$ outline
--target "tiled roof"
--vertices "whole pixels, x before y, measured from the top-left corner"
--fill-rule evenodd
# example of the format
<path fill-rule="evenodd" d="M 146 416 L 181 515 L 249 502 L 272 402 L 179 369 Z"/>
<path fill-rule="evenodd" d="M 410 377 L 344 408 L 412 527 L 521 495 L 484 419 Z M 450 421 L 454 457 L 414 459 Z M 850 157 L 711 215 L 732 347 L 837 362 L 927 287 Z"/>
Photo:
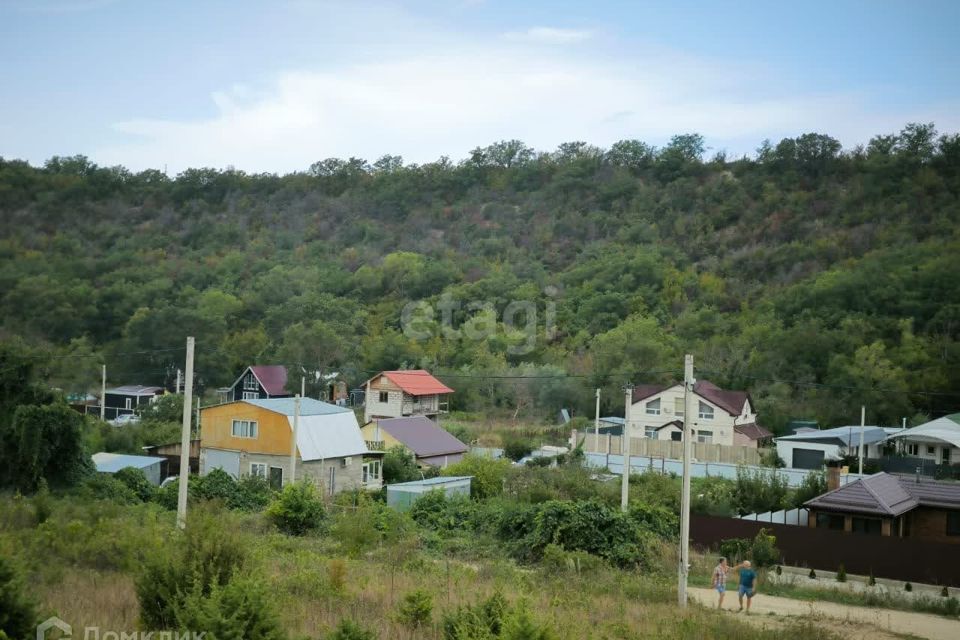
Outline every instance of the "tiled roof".
<path fill-rule="evenodd" d="M 454 390 L 446 386 L 425 370 L 404 370 L 400 371 L 385 371 L 381 373 L 405 392 L 413 396 L 453 393 Z"/>
<path fill-rule="evenodd" d="M 287 371 L 285 366 L 279 365 L 255 365 L 250 368 L 266 392 L 271 396 L 283 396 L 289 393 L 286 389 L 287 377 Z"/>
<path fill-rule="evenodd" d="M 467 451 L 468 447 L 462 442 L 428 418 L 423 416 L 410 417 L 378 420 L 379 427 L 395 438 L 412 451 L 419 458 L 452 454 L 461 454 Z"/>
<path fill-rule="evenodd" d="M 755 423 L 746 423 L 748 424 L 736 425 L 734 427 L 734 431 L 743 435 L 752 440 L 760 440 L 772 437 L 773 434 L 767 429 Z"/>
<path fill-rule="evenodd" d="M 727 411 L 732 416 L 740 415 L 743 411 L 744 405 L 748 398 L 748 394 L 743 391 L 733 391 L 721 389 L 712 383 L 706 380 L 700 380 L 695 383 L 694 390 L 697 394 Z"/>
<path fill-rule="evenodd" d="M 881 472 L 858 480 L 806 502 L 804 506 L 811 508 L 832 511 L 860 513 L 875 515 L 898 516 L 918 506 L 927 506 L 954 509 L 960 508 L 960 483 L 955 482 L 926 480 L 907 476 L 896 476 Z"/>
<path fill-rule="evenodd" d="M 632 400 L 635 403 L 657 394 L 675 385 L 656 385 L 642 384 L 634 387 L 633 391 Z"/>

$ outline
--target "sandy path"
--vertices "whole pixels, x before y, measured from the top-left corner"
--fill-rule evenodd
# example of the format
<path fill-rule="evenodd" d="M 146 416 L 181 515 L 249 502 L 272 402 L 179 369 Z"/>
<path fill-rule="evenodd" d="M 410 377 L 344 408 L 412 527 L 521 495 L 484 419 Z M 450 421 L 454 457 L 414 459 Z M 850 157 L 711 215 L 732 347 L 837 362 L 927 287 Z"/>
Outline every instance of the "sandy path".
<path fill-rule="evenodd" d="M 909 634 L 931 640 L 960 640 L 960 622 L 939 616 L 928 614 L 846 605 L 829 602 L 812 602 L 773 596 L 764 596 L 761 591 L 754 599 L 751 608 L 751 616 L 766 616 L 770 614 L 797 616 L 818 615 L 836 619 L 842 621 L 846 620 L 873 625 L 880 629 L 887 630 L 900 634 Z M 689 592 L 691 597 L 702 603 L 715 606 L 717 597 L 714 590 L 701 588 L 691 588 Z M 724 609 L 735 612 L 738 606 L 736 590 L 728 590 L 724 603 Z"/>

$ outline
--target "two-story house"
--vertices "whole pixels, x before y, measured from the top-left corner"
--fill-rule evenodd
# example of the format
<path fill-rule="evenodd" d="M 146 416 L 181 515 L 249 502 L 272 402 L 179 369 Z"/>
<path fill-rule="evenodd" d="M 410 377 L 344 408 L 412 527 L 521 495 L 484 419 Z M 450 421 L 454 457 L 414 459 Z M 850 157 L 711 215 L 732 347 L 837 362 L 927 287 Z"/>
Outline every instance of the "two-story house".
<path fill-rule="evenodd" d="M 697 415 L 693 417 L 693 435 L 697 442 L 706 443 L 758 447 L 773 437 L 771 432 L 759 425 L 747 392 L 723 390 L 705 379 L 694 384 Z M 668 385 L 638 385 L 633 392 L 629 430 L 633 437 L 645 437 L 653 439 L 681 441 L 685 414 L 685 393 L 683 384 L 675 383 Z"/>
<path fill-rule="evenodd" d="M 425 370 L 405 370 L 401 371 L 383 371 L 366 382 L 364 422 L 368 423 L 379 418 L 393 418 L 420 415 L 436 420 L 437 416 L 447 411 L 448 403 L 445 397 L 454 391 L 442 383 Z"/>
<path fill-rule="evenodd" d="M 294 398 L 267 398 L 236 401 L 201 409 L 200 474 L 204 475 L 218 467 L 237 479 L 249 475 L 265 478 L 277 489 L 288 483 L 293 475 L 291 460 L 296 402 Z M 382 485 L 381 464 L 383 453 L 368 451 L 353 410 L 308 398 L 301 398 L 296 435 L 296 480 L 309 479 L 329 495 L 352 489 L 379 489 Z"/>
<path fill-rule="evenodd" d="M 434 421 L 422 415 L 408 417 L 385 419 L 377 419 L 363 426 L 362 431 L 369 450 L 385 451 L 395 446 L 401 446 L 413 454 L 419 467 L 435 466 L 443 468 L 461 460 L 468 450 L 467 445 L 445 430 Z"/>
<path fill-rule="evenodd" d="M 227 388 L 223 394 L 222 401 L 227 402 L 243 400 L 290 397 L 294 394 L 289 393 L 286 388 L 287 378 L 287 370 L 285 366 L 279 365 L 254 365 L 246 368 L 236 380 L 231 387 Z"/>

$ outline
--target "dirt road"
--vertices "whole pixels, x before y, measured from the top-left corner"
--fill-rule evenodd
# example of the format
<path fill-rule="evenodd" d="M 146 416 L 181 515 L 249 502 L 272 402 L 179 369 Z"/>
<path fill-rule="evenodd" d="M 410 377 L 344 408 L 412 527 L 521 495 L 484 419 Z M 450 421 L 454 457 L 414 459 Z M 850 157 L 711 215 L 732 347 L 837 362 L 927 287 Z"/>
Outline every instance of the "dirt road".
<path fill-rule="evenodd" d="M 761 593 L 753 600 L 750 618 L 768 618 L 771 613 L 781 616 L 820 616 L 841 621 L 848 621 L 872 625 L 878 629 L 900 634 L 912 635 L 931 640 L 957 640 L 960 636 L 960 622 L 935 615 L 846 605 L 829 602 L 812 602 L 765 595 Z M 691 588 L 689 592 L 691 597 L 704 604 L 716 606 L 716 593 L 711 589 Z M 724 609 L 735 613 L 738 606 L 736 590 L 728 591 L 724 603 Z"/>

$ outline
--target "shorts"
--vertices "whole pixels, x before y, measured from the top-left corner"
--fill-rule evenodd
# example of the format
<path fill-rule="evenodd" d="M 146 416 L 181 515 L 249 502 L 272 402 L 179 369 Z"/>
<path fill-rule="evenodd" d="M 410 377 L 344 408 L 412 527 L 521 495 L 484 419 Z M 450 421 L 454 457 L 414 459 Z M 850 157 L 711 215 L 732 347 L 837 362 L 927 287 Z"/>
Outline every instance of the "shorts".
<path fill-rule="evenodd" d="M 752 598 L 754 595 L 754 590 L 744 585 L 739 585 L 738 590 L 738 595 L 741 596 L 745 595 L 749 598 Z"/>
<path fill-rule="evenodd" d="M 726 589 L 726 585 L 724 584 L 719 584 L 714 587 L 718 593 L 725 593 Z"/>

